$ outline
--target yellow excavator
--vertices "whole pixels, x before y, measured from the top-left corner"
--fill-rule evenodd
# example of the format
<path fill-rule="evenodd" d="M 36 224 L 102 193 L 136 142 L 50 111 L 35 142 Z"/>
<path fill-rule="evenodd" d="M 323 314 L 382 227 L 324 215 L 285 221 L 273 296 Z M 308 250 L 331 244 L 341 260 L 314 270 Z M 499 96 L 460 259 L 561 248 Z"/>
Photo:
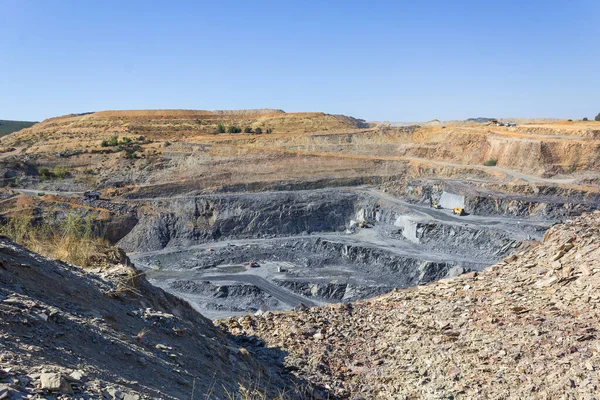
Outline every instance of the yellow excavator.
<path fill-rule="evenodd" d="M 432 207 L 435 209 L 441 209 L 441 207 L 436 201 L 432 199 L 431 202 Z"/>
<path fill-rule="evenodd" d="M 463 208 L 461 208 L 457 207 L 452 209 L 453 214 L 460 216 L 464 216 L 465 214 L 465 212 Z"/>

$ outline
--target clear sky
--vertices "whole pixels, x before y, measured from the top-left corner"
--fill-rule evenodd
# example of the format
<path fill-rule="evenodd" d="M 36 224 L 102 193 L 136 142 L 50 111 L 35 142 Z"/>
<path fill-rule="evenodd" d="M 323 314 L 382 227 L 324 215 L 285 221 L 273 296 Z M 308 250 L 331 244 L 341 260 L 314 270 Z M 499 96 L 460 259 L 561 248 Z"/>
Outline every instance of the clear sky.
<path fill-rule="evenodd" d="M 113 109 L 143 109 L 170 108 L 205 109 L 278 108 L 288 111 L 320 111 L 346 114 L 370 120 L 411 121 L 437 119 L 460 119 L 479 116 L 522 117 L 593 118 L 600 110 L 600 0 L 509 0 L 439 1 L 403 0 L 387 1 L 319 0 L 238 1 L 80 0 L 0 0 L 0 119 L 37 120 L 64 114 Z"/>

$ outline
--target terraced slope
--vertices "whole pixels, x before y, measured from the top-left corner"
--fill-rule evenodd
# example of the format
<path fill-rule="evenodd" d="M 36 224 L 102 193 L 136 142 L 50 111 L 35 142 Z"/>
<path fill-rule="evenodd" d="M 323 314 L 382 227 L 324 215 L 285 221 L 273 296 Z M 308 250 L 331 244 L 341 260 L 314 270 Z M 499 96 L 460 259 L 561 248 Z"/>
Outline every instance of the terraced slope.
<path fill-rule="evenodd" d="M 82 114 L 74 114 L 48 119 L 30 129 L 23 131 L 7 140 L 7 144 L 17 144 L 21 143 L 29 145 L 37 144 L 42 138 L 45 143 L 59 142 L 67 145 L 72 140 L 101 140 L 114 135 L 135 137 L 141 135 L 151 139 L 166 140 L 174 140 L 188 138 L 200 135 L 211 135 L 216 133 L 218 124 L 223 124 L 226 128 L 232 126 L 242 129 L 247 127 L 253 130 L 260 127 L 264 133 L 269 129 L 276 133 L 302 133 L 307 132 L 352 129 L 365 126 L 365 122 L 350 117 L 333 115 L 318 112 L 306 113 L 287 113 L 280 110 L 262 109 L 260 110 L 219 110 L 215 111 L 195 110 L 131 110 L 105 111 Z"/>

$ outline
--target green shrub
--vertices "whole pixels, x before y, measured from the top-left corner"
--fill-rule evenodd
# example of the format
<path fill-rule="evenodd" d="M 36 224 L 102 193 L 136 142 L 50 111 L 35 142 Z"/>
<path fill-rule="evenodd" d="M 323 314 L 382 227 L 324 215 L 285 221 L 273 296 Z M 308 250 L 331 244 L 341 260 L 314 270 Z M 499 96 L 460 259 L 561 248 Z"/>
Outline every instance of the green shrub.
<path fill-rule="evenodd" d="M 117 146 L 119 144 L 118 137 L 119 136 L 113 135 L 108 141 L 108 145 L 111 146 Z"/>
<path fill-rule="evenodd" d="M 108 147 L 109 145 L 108 139 L 107 141 L 106 139 L 102 141 L 101 144 L 102 147 Z"/>
<path fill-rule="evenodd" d="M 241 128 L 240 128 L 236 126 L 229 126 L 227 129 L 227 133 L 238 133 L 242 132 Z"/>
<path fill-rule="evenodd" d="M 132 142 L 131 138 L 127 137 L 123 137 L 120 143 L 126 145 L 130 144 Z"/>
<path fill-rule="evenodd" d="M 254 132 L 253 131 L 251 127 L 245 127 L 244 129 L 244 133 L 248 133 L 247 134 Z"/>
<path fill-rule="evenodd" d="M 496 166 L 497 164 L 497 159 L 490 159 L 484 162 L 485 167 L 486 166 Z"/>
<path fill-rule="evenodd" d="M 54 174 L 51 172 L 49 168 L 41 167 L 43 168 L 38 168 L 38 174 L 40 177 L 42 181 L 49 180 L 54 178 Z"/>
<path fill-rule="evenodd" d="M 219 123 L 217 126 L 216 131 L 216 133 L 225 133 L 226 131 L 226 129 L 223 123 Z"/>
<path fill-rule="evenodd" d="M 67 167 L 61 166 L 55 166 L 54 169 L 53 174 L 57 177 L 61 179 L 64 179 L 69 176 L 69 171 Z"/>
<path fill-rule="evenodd" d="M 255 133 L 258 134 L 262 134 L 262 129 L 259 127 L 258 126 L 255 130 Z"/>
<path fill-rule="evenodd" d="M 595 117 L 595 121 L 600 121 L 600 113 Z"/>
<path fill-rule="evenodd" d="M 266 131 L 267 134 L 271 134 L 272 132 L 272 128 L 267 128 Z"/>
<path fill-rule="evenodd" d="M 584 121 L 588 121 L 588 119 L 589 118 L 585 117 L 581 120 Z"/>

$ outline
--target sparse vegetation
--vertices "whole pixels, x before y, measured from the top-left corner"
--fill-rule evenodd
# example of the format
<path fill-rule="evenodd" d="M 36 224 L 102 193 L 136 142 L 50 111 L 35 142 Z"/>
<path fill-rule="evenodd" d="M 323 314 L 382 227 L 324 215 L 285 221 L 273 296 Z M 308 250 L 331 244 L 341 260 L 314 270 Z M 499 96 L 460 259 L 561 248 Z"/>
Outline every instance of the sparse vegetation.
<path fill-rule="evenodd" d="M 55 258 L 84 267 L 114 261 L 120 261 L 120 251 L 103 238 L 93 215 L 82 216 L 75 213 L 70 213 L 61 218 L 45 217 L 40 221 L 28 216 L 19 215 L 7 217 L 0 226 L 0 233 L 9 237 L 16 242 L 28 248 L 45 256 Z"/>
<path fill-rule="evenodd" d="M 41 180 L 43 181 L 52 179 L 53 177 L 53 175 L 49 168 L 41 167 L 43 168 L 38 168 L 38 175 L 39 175 Z"/>
<path fill-rule="evenodd" d="M 225 125 L 222 123 L 217 124 L 216 133 L 225 133 L 226 131 Z"/>
<path fill-rule="evenodd" d="M 55 166 L 53 172 L 54 176 L 60 179 L 64 179 L 68 177 L 69 175 L 69 171 L 67 167 L 63 166 L 57 166 L 59 165 Z"/>
<path fill-rule="evenodd" d="M 497 164 L 497 159 L 488 159 L 488 160 L 484 162 L 484 166 L 496 166 Z"/>

